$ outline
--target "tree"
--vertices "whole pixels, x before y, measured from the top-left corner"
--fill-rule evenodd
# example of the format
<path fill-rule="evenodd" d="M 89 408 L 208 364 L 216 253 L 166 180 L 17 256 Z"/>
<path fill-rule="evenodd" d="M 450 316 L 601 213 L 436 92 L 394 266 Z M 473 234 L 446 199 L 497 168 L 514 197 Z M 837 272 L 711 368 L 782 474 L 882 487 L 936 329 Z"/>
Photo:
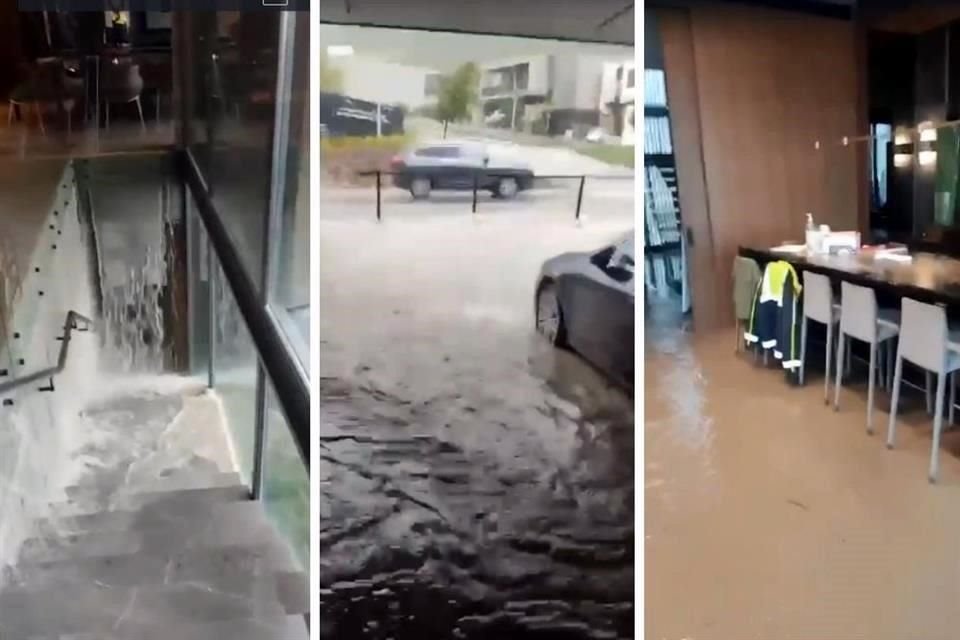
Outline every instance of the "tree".
<path fill-rule="evenodd" d="M 319 61 L 319 69 L 320 75 L 319 82 L 320 90 L 329 93 L 342 93 L 344 84 L 344 73 L 342 69 L 332 64 L 325 53 L 321 53 Z"/>
<path fill-rule="evenodd" d="M 446 137 L 448 123 L 465 120 L 469 117 L 471 109 L 478 101 L 478 86 L 481 72 L 475 63 L 464 63 L 451 74 L 442 78 L 440 83 L 436 113 L 438 119 L 444 124 L 443 137 Z"/>

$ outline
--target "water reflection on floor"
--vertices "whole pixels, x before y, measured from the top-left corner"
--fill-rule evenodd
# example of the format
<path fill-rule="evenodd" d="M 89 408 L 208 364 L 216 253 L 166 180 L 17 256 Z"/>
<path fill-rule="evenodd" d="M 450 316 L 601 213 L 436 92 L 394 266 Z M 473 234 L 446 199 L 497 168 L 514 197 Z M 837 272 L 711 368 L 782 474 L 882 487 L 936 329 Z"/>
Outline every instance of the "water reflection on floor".
<path fill-rule="evenodd" d="M 734 336 L 729 331 L 695 336 L 664 327 L 652 332 L 648 326 L 645 362 L 645 637 L 658 639 L 795 638 L 947 639 L 956 637 L 960 614 L 954 605 L 960 597 L 960 509 L 960 434 L 945 434 L 940 483 L 931 487 L 925 479 L 931 440 L 931 419 L 924 414 L 922 398 L 908 396 L 895 451 L 885 450 L 883 437 L 865 435 L 865 389 L 856 385 L 842 391 L 840 412 L 824 407 L 822 379 L 814 372 L 806 388 L 787 387 L 782 372 L 763 369 L 748 357 L 734 356 Z M 875 417 L 877 426 L 886 425 L 888 400 L 881 392 Z"/>

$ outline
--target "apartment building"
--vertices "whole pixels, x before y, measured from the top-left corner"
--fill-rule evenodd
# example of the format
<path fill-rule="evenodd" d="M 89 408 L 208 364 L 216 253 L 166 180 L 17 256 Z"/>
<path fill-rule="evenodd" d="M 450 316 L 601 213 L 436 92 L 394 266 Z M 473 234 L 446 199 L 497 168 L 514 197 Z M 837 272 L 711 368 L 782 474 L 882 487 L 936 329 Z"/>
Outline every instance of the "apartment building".
<path fill-rule="evenodd" d="M 618 105 L 633 104 L 633 59 L 616 61 L 606 56 L 568 52 L 502 59 L 481 64 L 480 101 L 477 116 L 478 124 L 551 135 L 563 135 L 570 131 L 576 137 L 583 137 L 590 130 L 599 126 L 612 135 L 622 135 L 625 129 L 632 131 L 632 124 L 625 128 L 626 111 Z"/>

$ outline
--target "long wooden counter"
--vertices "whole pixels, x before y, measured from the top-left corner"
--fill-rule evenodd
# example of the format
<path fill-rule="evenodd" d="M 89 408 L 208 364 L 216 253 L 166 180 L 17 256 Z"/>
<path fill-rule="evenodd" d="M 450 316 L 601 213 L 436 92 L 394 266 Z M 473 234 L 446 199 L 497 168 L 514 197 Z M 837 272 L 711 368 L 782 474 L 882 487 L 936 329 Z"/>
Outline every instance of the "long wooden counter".
<path fill-rule="evenodd" d="M 946 304 L 952 313 L 960 313 L 960 259 L 938 254 L 921 252 L 911 253 L 912 261 L 902 261 L 876 256 L 869 252 L 862 252 L 854 255 L 840 256 L 808 255 L 764 249 L 740 247 L 739 255 L 755 259 L 762 267 L 769 261 L 782 260 L 790 263 L 799 271 L 808 270 L 828 275 L 837 287 L 842 280 L 874 288 L 882 304 L 892 304 L 894 298 L 908 297 L 924 302 Z"/>

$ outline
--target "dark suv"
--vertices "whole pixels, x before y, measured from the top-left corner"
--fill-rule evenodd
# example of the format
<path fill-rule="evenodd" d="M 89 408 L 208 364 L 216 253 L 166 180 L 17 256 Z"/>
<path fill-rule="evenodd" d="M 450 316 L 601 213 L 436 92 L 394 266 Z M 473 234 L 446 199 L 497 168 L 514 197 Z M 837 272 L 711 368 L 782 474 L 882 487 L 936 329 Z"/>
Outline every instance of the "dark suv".
<path fill-rule="evenodd" d="M 517 162 L 492 161 L 488 148 L 483 143 L 439 143 L 420 147 L 411 152 L 393 159 L 391 168 L 394 173 L 393 181 L 396 186 L 409 191 L 417 199 L 428 198 L 432 190 L 452 190 L 467 191 L 475 188 L 492 192 L 494 196 L 509 199 L 521 191 L 532 188 L 534 175 L 529 166 Z"/>

